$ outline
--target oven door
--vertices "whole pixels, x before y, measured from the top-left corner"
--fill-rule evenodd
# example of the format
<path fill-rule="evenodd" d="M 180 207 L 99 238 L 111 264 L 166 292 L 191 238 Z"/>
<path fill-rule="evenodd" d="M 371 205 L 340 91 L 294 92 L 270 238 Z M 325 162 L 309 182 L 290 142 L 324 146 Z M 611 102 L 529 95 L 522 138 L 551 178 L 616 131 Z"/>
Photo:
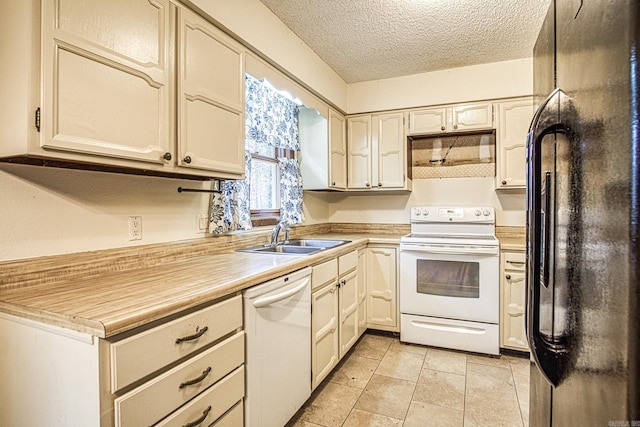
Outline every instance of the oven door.
<path fill-rule="evenodd" d="M 434 244 L 400 244 L 400 303 L 401 313 L 497 324 L 499 319 L 499 248 L 495 246 L 467 246 L 461 245 L 456 247 Z"/>

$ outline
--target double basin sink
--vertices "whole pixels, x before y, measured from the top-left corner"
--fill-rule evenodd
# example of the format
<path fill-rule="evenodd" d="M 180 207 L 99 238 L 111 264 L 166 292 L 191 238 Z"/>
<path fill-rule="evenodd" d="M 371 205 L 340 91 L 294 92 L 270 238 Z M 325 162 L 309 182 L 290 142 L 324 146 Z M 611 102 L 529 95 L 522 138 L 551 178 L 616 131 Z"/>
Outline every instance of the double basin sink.
<path fill-rule="evenodd" d="M 291 240 L 274 244 L 261 245 L 239 249 L 237 250 L 243 252 L 271 254 L 308 255 L 339 246 L 351 242 L 347 240 L 307 239 L 291 239 Z"/>

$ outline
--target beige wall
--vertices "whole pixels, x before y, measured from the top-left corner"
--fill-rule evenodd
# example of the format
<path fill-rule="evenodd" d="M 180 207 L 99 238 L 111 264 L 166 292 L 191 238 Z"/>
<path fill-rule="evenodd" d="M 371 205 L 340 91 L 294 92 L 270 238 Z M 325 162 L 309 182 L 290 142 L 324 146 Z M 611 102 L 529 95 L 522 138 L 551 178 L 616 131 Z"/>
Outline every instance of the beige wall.
<path fill-rule="evenodd" d="M 444 70 L 396 78 L 358 83 L 348 85 L 348 114 L 385 110 L 398 109 L 481 100 L 531 95 L 533 90 L 533 66 L 532 59 L 523 59 Z"/>

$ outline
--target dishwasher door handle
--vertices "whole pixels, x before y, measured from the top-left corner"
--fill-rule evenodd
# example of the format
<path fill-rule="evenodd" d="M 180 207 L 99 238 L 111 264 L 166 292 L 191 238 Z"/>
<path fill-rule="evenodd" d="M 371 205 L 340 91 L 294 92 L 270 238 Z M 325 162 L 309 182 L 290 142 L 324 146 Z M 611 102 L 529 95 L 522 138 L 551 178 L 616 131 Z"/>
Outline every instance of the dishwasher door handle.
<path fill-rule="evenodd" d="M 257 299 L 252 303 L 255 308 L 261 308 L 278 302 L 288 298 L 294 295 L 304 289 L 309 283 L 309 278 L 304 278 L 300 284 L 292 288 L 276 294 L 263 297 Z"/>

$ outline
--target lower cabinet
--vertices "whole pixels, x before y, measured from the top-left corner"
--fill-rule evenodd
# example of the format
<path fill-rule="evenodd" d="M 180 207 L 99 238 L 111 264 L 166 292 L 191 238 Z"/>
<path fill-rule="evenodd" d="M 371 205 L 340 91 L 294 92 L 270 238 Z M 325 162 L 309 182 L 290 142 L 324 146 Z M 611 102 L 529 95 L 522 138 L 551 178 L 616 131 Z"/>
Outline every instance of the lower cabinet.
<path fill-rule="evenodd" d="M 312 274 L 312 388 L 315 389 L 337 364 L 355 343 L 366 328 L 362 328 L 359 319 L 360 296 L 359 291 L 359 251 L 354 251 L 313 267 Z"/>
<path fill-rule="evenodd" d="M 506 348 L 523 351 L 529 351 L 525 329 L 525 309 L 526 289 L 525 270 L 526 266 L 525 253 L 525 248 L 519 250 L 501 250 L 501 257 L 501 347 Z"/>
<path fill-rule="evenodd" d="M 398 293 L 397 288 L 398 280 L 397 247 L 370 245 L 367 249 L 366 259 L 367 291 L 366 295 L 367 301 L 367 323 L 369 328 L 395 332 L 399 332 L 398 311 Z"/>
<path fill-rule="evenodd" d="M 121 426 L 157 425 L 166 426 L 201 425 L 243 425 L 244 373 L 244 338 L 241 295 L 233 295 L 212 305 L 159 325 L 120 337 L 98 339 L 94 336 L 0 313 L 0 331 L 13 338 L 0 351 L 0 359 L 4 368 L 0 368 L 4 384 L 0 389 L 0 396 L 5 404 L 0 412 L 0 425 L 35 425 Z M 38 375 L 25 375 L 24 372 L 38 372 Z"/>

